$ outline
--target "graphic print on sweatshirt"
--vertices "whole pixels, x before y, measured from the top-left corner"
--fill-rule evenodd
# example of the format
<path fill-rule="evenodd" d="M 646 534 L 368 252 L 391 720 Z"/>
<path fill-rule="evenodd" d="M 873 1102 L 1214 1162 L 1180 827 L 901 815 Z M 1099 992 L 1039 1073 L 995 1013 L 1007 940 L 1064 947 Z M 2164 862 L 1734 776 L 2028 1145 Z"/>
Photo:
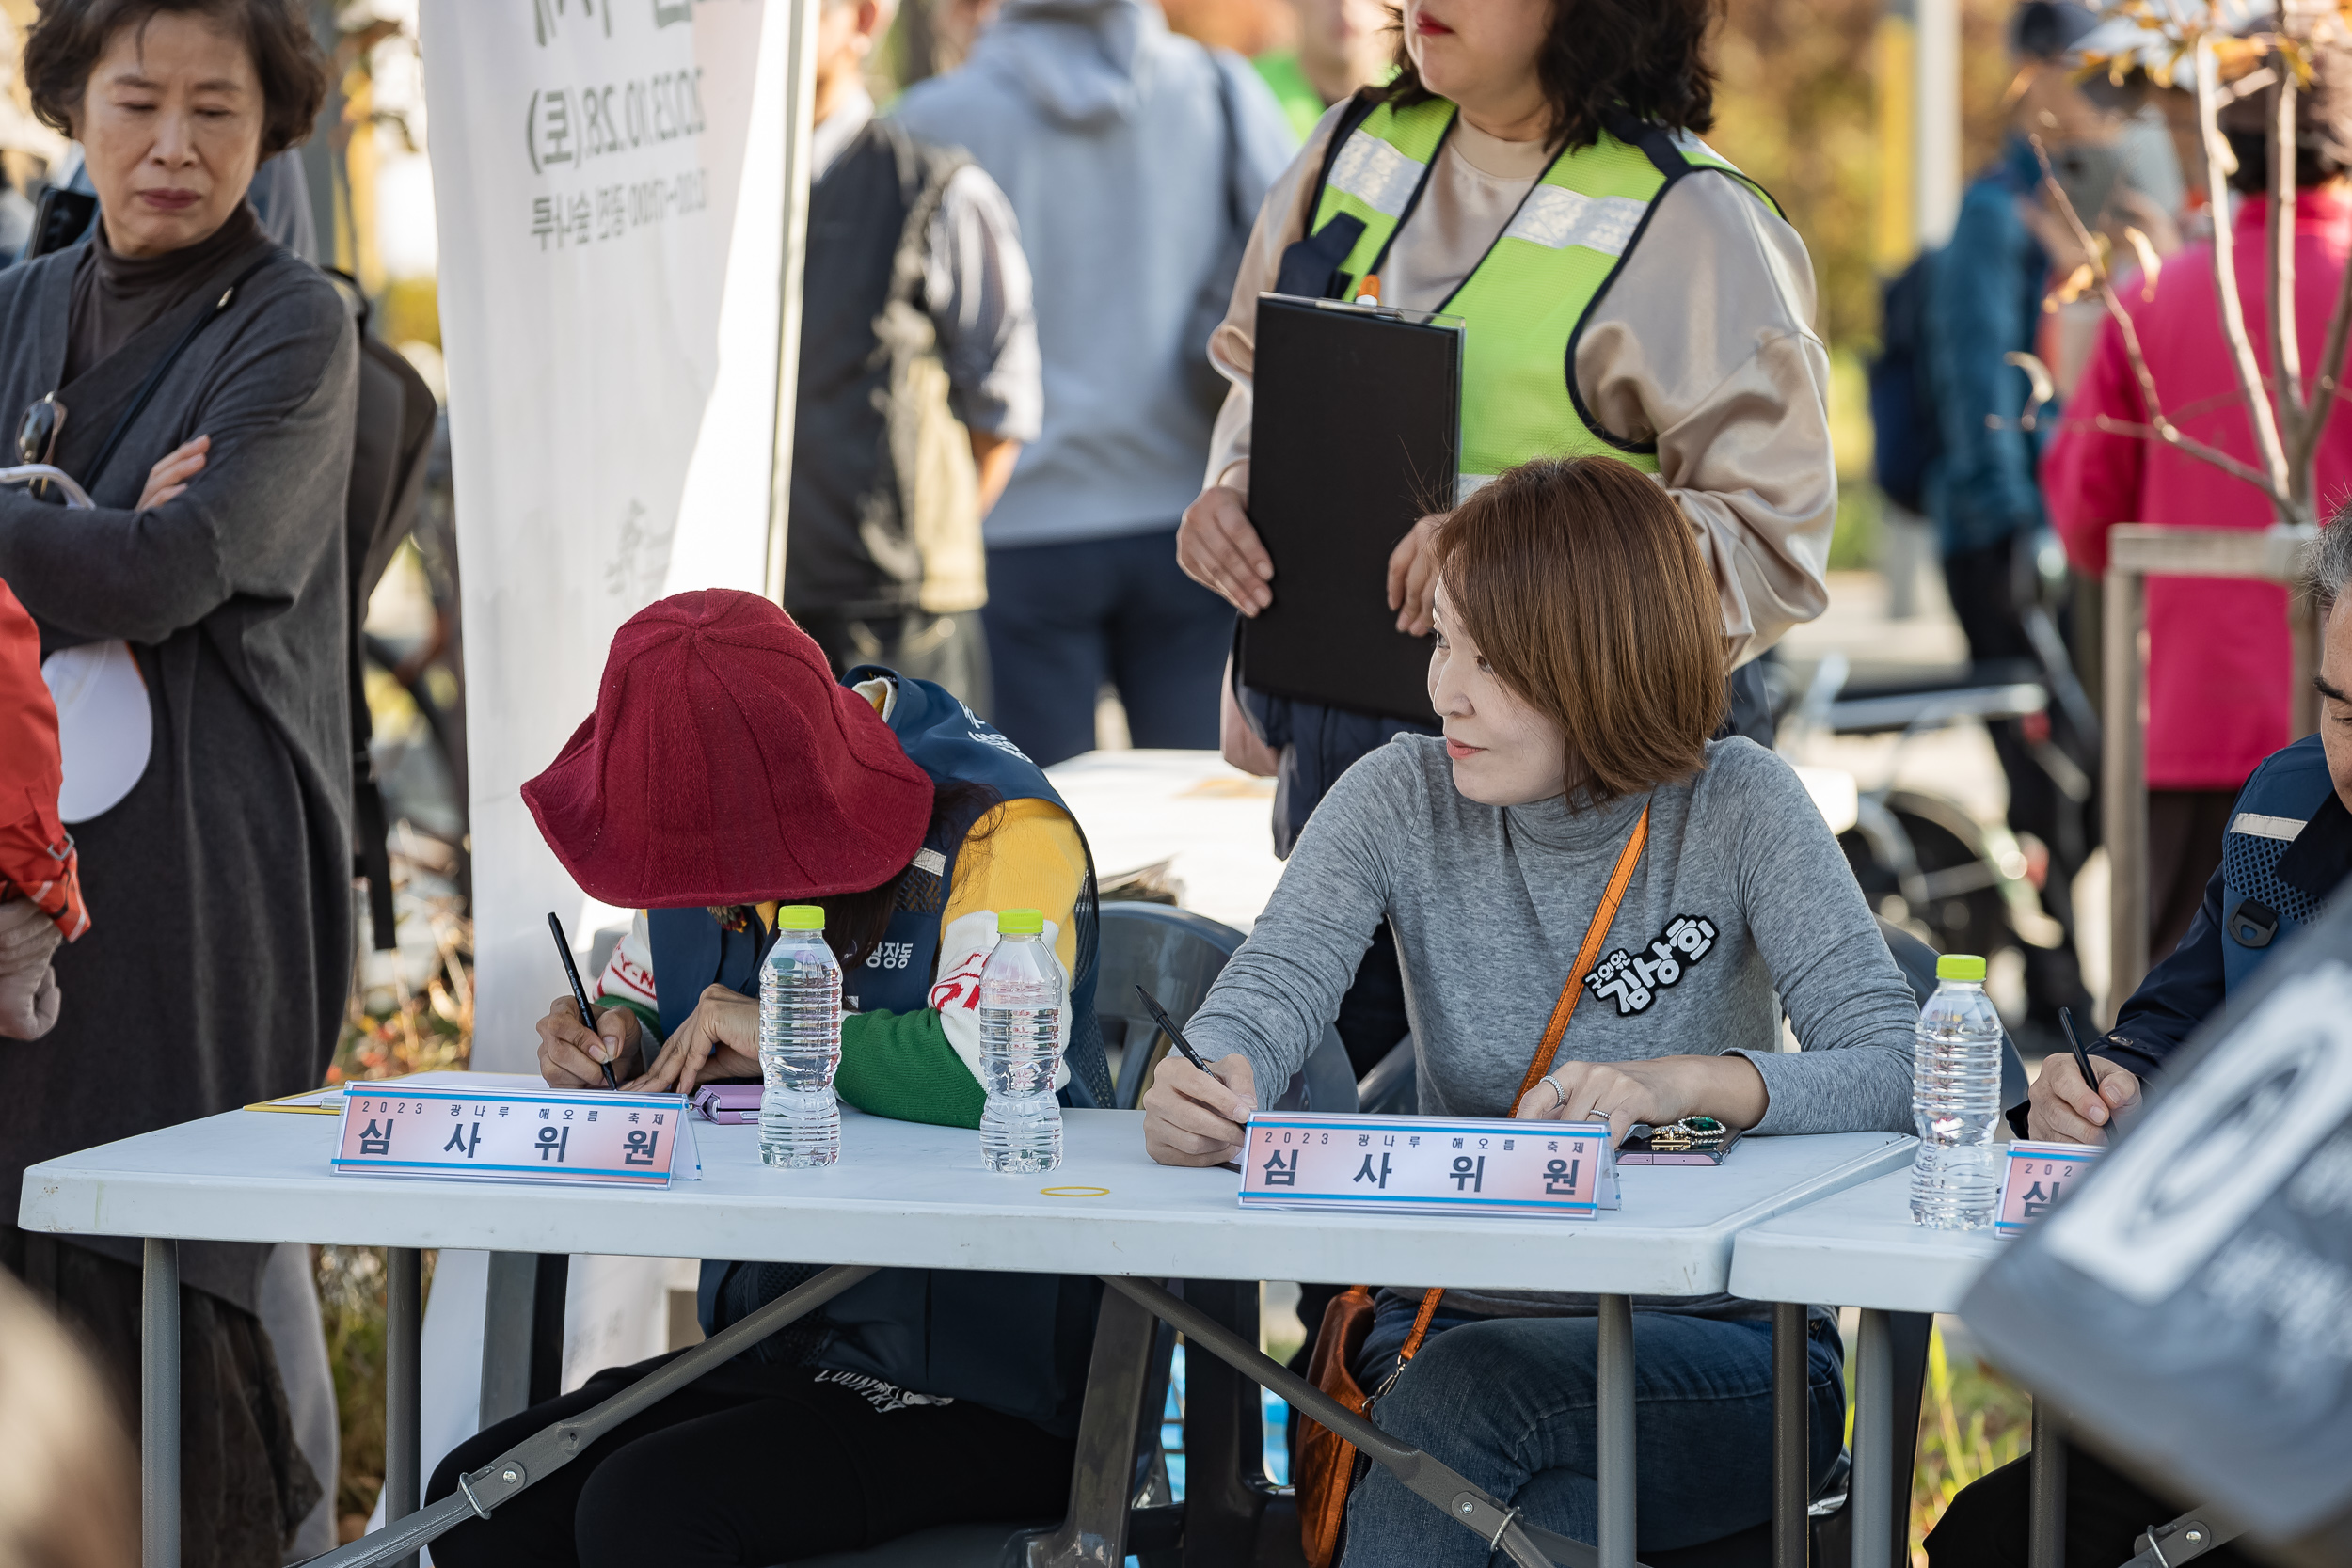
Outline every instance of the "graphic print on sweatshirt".
<path fill-rule="evenodd" d="M 1688 968 L 1706 957 L 1716 941 L 1717 929 L 1704 917 L 1677 914 L 1638 958 L 1622 947 L 1612 952 L 1586 976 L 1584 984 L 1597 997 L 1614 999 L 1620 1018 L 1647 1010 L 1661 991 L 1676 985 Z"/>

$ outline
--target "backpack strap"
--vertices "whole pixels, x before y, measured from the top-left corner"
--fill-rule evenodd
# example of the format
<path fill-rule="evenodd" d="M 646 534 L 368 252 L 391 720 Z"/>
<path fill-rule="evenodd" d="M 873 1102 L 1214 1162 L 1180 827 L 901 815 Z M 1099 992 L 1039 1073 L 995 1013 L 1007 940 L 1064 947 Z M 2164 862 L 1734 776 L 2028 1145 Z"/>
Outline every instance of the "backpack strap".
<path fill-rule="evenodd" d="M 1354 214 L 1341 214 L 1317 230 L 1284 248 L 1274 293 L 1313 298 L 1341 298 L 1345 281 L 1339 269 L 1364 231 L 1364 222 Z M 1311 226 L 1338 157 L 1344 145 L 1384 99 L 1384 88 L 1363 87 L 1357 90 L 1332 129 L 1308 204 L 1308 224 Z"/>

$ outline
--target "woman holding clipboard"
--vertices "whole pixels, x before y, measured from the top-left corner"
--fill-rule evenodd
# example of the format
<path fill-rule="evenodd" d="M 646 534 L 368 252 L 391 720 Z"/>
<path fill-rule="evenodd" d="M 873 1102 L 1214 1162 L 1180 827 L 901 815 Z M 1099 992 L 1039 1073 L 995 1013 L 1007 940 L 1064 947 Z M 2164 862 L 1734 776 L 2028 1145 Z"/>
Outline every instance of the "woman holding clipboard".
<path fill-rule="evenodd" d="M 1461 443 L 1464 491 L 1528 458 L 1611 454 L 1653 476 L 1681 510 L 1710 575 L 1726 641 L 1734 730 L 1769 736 L 1759 683 L 1745 663 L 1827 604 L 1822 576 L 1836 504 L 1826 406 L 1828 356 L 1813 329 L 1813 272 L 1802 242 L 1767 196 L 1696 139 L 1711 123 L 1712 74 L 1702 55 L 1716 0 L 1405 0 L 1395 79 L 1335 106 L 1263 202 L 1211 357 L 1232 385 L 1214 435 L 1205 491 L 1184 514 L 1177 546 L 1184 570 L 1253 617 L 1282 589 L 1248 514 L 1255 307 L 1261 292 L 1351 298 L 1455 315 L 1466 321 Z M 1224 731 L 1230 761 L 1282 779 L 1274 833 L 1283 854 L 1322 795 L 1357 758 L 1417 724 L 1240 689 L 1230 683 Z M 1403 1028 L 1392 942 L 1384 931 L 1339 1022 L 1361 1070 L 1395 1042 Z M 1389 563 L 1389 599 L 1401 631 L 1428 632 L 1435 578 L 1427 548 L 1435 516 L 1403 539 Z"/>

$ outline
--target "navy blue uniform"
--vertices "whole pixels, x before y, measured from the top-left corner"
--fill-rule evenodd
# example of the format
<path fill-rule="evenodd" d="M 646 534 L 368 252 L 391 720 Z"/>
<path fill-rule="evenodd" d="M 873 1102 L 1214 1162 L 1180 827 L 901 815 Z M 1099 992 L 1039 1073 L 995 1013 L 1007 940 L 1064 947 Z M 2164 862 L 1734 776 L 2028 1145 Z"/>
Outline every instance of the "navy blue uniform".
<path fill-rule="evenodd" d="M 2314 734 L 2274 753 L 2257 768 L 2239 795 L 2225 837 L 2223 863 L 2208 883 L 2202 905 L 2179 947 L 2152 971 L 2121 1010 L 2115 1029 L 2091 1049 L 2147 1079 L 2298 928 L 2318 919 L 2329 895 L 2352 870 L 2352 816 L 2333 788 L 2320 737 Z"/>

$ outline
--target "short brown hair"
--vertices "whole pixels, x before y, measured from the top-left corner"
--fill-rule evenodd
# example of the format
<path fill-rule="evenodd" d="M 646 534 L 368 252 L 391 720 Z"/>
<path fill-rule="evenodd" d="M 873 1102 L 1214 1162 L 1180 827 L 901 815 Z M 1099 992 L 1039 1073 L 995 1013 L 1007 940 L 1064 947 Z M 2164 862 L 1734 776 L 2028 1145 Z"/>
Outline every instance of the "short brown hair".
<path fill-rule="evenodd" d="M 1463 502 L 1435 536 L 1438 572 L 1459 621 L 1499 679 L 1565 732 L 1571 779 L 1580 773 L 1597 802 L 1647 790 L 1703 769 L 1706 745 L 1724 715 L 1725 639 L 1717 594 L 1686 519 L 1658 483 L 1620 460 L 1597 457 L 1533 460 L 1503 472 Z"/>
<path fill-rule="evenodd" d="M 45 123 L 70 136 L 75 135 L 72 117 L 81 109 L 90 75 L 117 32 L 126 27 L 141 27 L 158 14 L 199 14 L 243 37 L 252 59 L 264 102 L 260 157 L 265 160 L 308 138 L 330 86 L 328 66 L 297 0 L 41 0 L 24 48 L 23 69 L 34 113 Z"/>
<path fill-rule="evenodd" d="M 1705 55 L 1708 34 L 1718 18 L 1724 0 L 1552 0 L 1552 15 L 1537 61 L 1538 77 L 1552 112 L 1546 140 L 1552 148 L 1591 146 L 1597 140 L 1604 116 L 1615 110 L 1672 131 L 1705 132 L 1713 125 L 1714 72 Z M 1422 84 L 1405 43 L 1401 9 L 1392 9 L 1398 35 L 1395 75 L 1386 88 L 1372 89 L 1403 107 L 1438 96 Z"/>

